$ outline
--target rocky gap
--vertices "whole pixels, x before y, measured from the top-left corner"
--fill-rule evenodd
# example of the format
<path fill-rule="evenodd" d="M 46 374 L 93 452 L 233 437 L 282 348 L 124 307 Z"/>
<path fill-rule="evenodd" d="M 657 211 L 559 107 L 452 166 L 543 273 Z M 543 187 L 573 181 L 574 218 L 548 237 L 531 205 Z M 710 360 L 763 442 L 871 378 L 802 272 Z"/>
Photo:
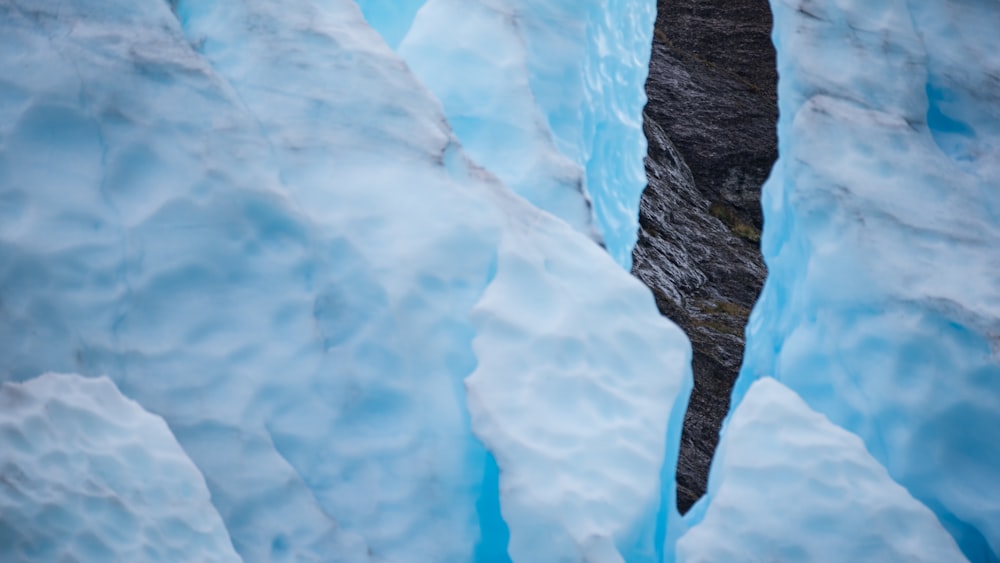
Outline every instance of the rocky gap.
<path fill-rule="evenodd" d="M 643 118 L 649 147 L 646 163 L 648 185 L 641 200 L 639 237 L 633 256 L 633 273 L 652 289 L 660 312 L 682 327 L 692 340 L 695 385 L 685 419 L 677 475 L 679 509 L 684 513 L 705 491 L 709 466 L 743 354 L 745 324 L 767 274 L 759 250 L 761 228 L 760 189 L 777 157 L 777 76 L 774 49 L 770 39 L 771 15 L 768 0 L 660 0 L 646 95 L 650 98 Z"/>

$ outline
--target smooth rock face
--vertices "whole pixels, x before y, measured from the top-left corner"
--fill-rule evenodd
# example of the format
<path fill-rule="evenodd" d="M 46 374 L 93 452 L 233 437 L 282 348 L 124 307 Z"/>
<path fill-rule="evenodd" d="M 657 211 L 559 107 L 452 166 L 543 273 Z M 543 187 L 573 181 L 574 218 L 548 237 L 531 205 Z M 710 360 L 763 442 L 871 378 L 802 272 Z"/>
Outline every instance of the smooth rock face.
<path fill-rule="evenodd" d="M 827 418 L 811 410 L 793 391 L 769 377 L 755 383 L 726 426 L 713 468 L 707 496 L 707 512 L 677 543 L 677 563 L 698 563 L 779 561 L 785 563 L 838 563 L 856 561 L 891 563 L 947 563 L 967 561 L 933 513 L 890 477 L 886 469 L 875 460 L 858 437 L 831 423 Z"/>
<path fill-rule="evenodd" d="M 695 386 L 686 419 L 678 469 L 678 503 L 684 511 L 704 492 L 710 461 L 742 357 L 744 327 L 766 273 L 758 248 L 761 224 L 759 191 L 776 157 L 775 53 L 769 37 L 771 26 L 770 9 L 766 0 L 660 1 L 647 92 L 645 129 L 650 148 L 646 164 L 649 183 L 641 201 L 639 239 L 633 255 L 633 272 L 652 289 L 661 312 L 679 324 L 693 341 Z"/>
<path fill-rule="evenodd" d="M 109 561 L 194 561 L 235 563 L 239 561 L 223 522 L 213 506 L 203 476 L 181 448 L 164 421 L 122 395 L 109 379 L 49 373 L 23 383 L 0 383 L 0 559 L 6 563 L 38 561 L 73 561 L 99 563 Z"/>

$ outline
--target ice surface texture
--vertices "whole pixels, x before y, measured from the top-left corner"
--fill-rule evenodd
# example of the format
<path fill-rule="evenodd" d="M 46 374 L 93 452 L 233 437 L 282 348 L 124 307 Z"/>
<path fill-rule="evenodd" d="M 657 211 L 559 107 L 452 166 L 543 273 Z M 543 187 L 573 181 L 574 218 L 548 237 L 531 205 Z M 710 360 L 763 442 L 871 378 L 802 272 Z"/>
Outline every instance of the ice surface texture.
<path fill-rule="evenodd" d="M 689 384 L 687 339 L 657 314 L 651 295 L 594 243 L 551 215 L 535 209 L 465 155 L 437 102 L 348 0 L 77 1 L 0 3 L 0 374 L 23 380 L 51 369 L 111 377 L 125 394 L 165 419 L 204 478 L 238 552 L 245 560 L 462 561 L 503 555 L 509 526 L 511 553 L 529 553 L 541 538 L 560 538 L 545 548 L 555 561 L 653 559 L 673 513 L 673 458 L 677 448 L 679 411 Z M 525 447 L 561 435 L 572 448 L 520 456 Z M 547 325 L 546 343 L 558 340 L 564 364 L 536 340 Z M 573 380 L 572 395 L 545 384 L 548 380 Z M 463 383 L 472 372 L 470 405 Z M 517 386 L 535 386 L 526 399 Z M 501 471 L 498 487 L 491 454 Z"/>
<path fill-rule="evenodd" d="M 646 289 L 594 279 L 589 285 L 570 282 L 588 277 L 597 257 L 587 251 L 595 246 L 581 237 L 570 238 L 560 233 L 567 225 L 549 222 L 546 227 L 529 230 L 519 225 L 501 244 L 497 275 L 473 313 L 478 335 L 473 343 L 479 364 L 467 383 L 473 430 L 495 454 L 501 470 L 500 483 L 503 516 L 510 524 L 510 554 L 514 561 L 656 561 L 665 541 L 665 525 L 679 526 L 673 478 L 683 417 L 691 385 L 689 371 L 691 352 L 683 333 L 673 325 L 665 332 L 659 320 L 649 316 Z M 684 378 L 660 373 L 660 366 L 684 366 Z M 604 326 L 604 330 L 579 337 L 579 326 Z M 668 438 L 649 429 L 669 426 Z M 615 264 L 604 254 L 602 267 L 613 268 Z M 651 476 L 662 471 L 660 482 Z"/>
<path fill-rule="evenodd" d="M 558 151 L 551 131 L 533 94 L 529 63 L 532 56 L 541 57 L 553 54 L 530 49 L 525 37 L 523 20 L 505 0 L 488 0 L 472 3 L 461 0 L 432 0 L 423 7 L 399 49 L 406 62 L 441 102 L 449 122 L 468 154 L 533 204 L 563 219 L 578 230 L 598 241 L 602 239 L 591 212 L 591 203 L 584 186 L 584 167 Z M 582 27 L 574 19 L 564 18 L 549 24 L 560 29 Z M 565 42 L 578 49 L 583 37 Z M 546 35 L 558 37 L 557 32 L 551 31 Z"/>
<path fill-rule="evenodd" d="M 944 563 L 966 561 L 955 542 L 930 511 L 890 478 L 885 468 L 872 458 L 858 437 L 832 424 L 827 418 L 811 410 L 796 394 L 770 377 L 756 381 L 727 424 L 714 460 L 704 519 L 685 534 L 677 543 L 677 563 L 706 563 L 727 562 L 840 563 L 848 561 Z"/>
<path fill-rule="evenodd" d="M 0 383 L 0 523 L 0 560 L 5 562 L 74 561 L 100 563 L 108 561 L 180 561 L 239 562 L 220 517 L 212 505 L 203 477 L 185 454 L 162 419 L 143 410 L 138 404 L 122 396 L 110 380 L 49 373 L 25 383 Z"/>
<path fill-rule="evenodd" d="M 527 200 L 604 243 L 612 256 L 628 270 L 636 238 L 639 199 L 646 182 L 643 160 L 647 149 L 641 123 L 656 4 L 645 0 L 551 0 L 544 2 L 520 0 L 427 0 L 398 49 L 406 61 L 441 102 L 454 131 L 470 155 Z"/>
<path fill-rule="evenodd" d="M 367 21 L 375 30 L 379 32 L 386 42 L 391 48 L 396 49 L 408 32 L 419 9 L 425 4 L 428 0 L 356 0 L 356 1 Z"/>
<path fill-rule="evenodd" d="M 1000 419 L 1000 219 L 1000 3 L 955 1 L 903 2 L 775 0 L 773 4 L 780 79 L 779 160 L 763 192 L 765 223 L 763 249 L 770 275 L 750 321 L 745 363 L 734 396 L 737 403 L 754 378 L 772 374 L 837 424 L 859 435 L 869 450 L 910 493 L 933 509 L 972 561 L 996 561 L 1000 552 L 1000 444 L 996 437 Z"/>

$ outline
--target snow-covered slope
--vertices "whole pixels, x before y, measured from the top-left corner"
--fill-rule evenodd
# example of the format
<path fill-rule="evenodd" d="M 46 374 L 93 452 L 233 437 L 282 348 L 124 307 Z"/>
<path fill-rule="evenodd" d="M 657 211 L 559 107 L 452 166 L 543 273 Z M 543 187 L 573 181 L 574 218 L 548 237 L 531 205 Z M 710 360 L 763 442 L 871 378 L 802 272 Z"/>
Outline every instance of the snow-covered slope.
<path fill-rule="evenodd" d="M 673 511 L 673 465 L 681 412 L 689 385 L 688 341 L 655 311 L 651 295 L 598 246 L 560 220 L 529 205 L 465 154 L 435 99 L 348 0 L 103 1 L 15 1 L 0 6 L 0 375 L 22 381 L 50 369 L 111 377 L 123 393 L 164 418 L 205 479 L 238 553 L 247 561 L 316 560 L 370 561 L 488 561 L 504 556 L 508 528 L 512 553 L 532 549 L 535 531 L 568 540 L 545 546 L 554 559 L 654 559 Z M 520 455 L 535 439 L 564 439 L 567 449 Z M 571 380 L 575 393 L 546 384 Z M 627 154 L 640 154 L 643 146 L 633 137 Z M 555 488 L 545 479 L 566 473 Z"/>
<path fill-rule="evenodd" d="M 164 421 L 121 395 L 110 380 L 49 373 L 24 383 L 0 383 L 0 511 L 0 560 L 5 562 L 72 561 L 99 563 L 109 561 L 178 561 L 239 562 L 220 517 L 212 505 L 203 477 L 176 441 Z"/>
<path fill-rule="evenodd" d="M 1000 553 L 1000 447 L 996 433 L 1000 425 L 1000 37 L 1000 3 L 955 1 L 901 2 L 775 0 L 773 4 L 780 77 L 779 161 L 764 191 L 765 226 L 763 248 L 770 275 L 750 322 L 746 356 L 735 399 L 758 377 L 772 374 L 837 424 L 859 435 L 877 460 L 918 499 L 932 508 L 973 561 L 996 561 Z"/>
<path fill-rule="evenodd" d="M 967 561 L 931 511 L 890 478 L 884 467 L 871 457 L 858 437 L 838 427 L 810 409 L 796 394 L 770 377 L 756 381 L 728 422 L 713 463 L 705 517 L 677 542 L 678 563 L 776 561 L 787 563 L 839 563 L 847 561 L 944 563 Z"/>

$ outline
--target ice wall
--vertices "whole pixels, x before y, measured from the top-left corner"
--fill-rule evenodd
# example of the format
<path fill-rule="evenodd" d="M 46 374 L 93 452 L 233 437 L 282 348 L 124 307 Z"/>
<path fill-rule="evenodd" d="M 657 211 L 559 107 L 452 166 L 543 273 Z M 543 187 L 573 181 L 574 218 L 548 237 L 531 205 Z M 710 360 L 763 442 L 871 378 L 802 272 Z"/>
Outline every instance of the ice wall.
<path fill-rule="evenodd" d="M 646 182 L 643 160 L 647 149 L 641 123 L 656 4 L 646 0 L 565 0 L 538 2 L 519 0 L 483 0 L 471 3 L 457 0 L 427 0 L 399 48 L 401 55 L 441 102 L 448 119 L 469 154 L 526 199 L 605 244 L 610 254 L 628 271 L 636 238 L 639 199 Z"/>
<path fill-rule="evenodd" d="M 162 419 L 143 410 L 138 404 L 122 396 L 110 380 L 49 373 L 23 383 L 0 383 L 0 508 L 0 559 L 5 562 L 74 561 L 98 563 L 114 560 L 172 562 L 176 561 L 239 562 L 221 518 L 212 504 L 202 475 L 181 448 Z"/>
<path fill-rule="evenodd" d="M 734 397 L 737 404 L 753 380 L 770 374 L 800 394 L 810 406 L 862 438 L 867 448 L 910 493 L 933 509 L 972 561 L 997 561 L 1000 550 L 1000 443 L 995 438 L 1000 423 L 1000 209 L 1000 23 L 1000 3 L 964 1 L 892 2 L 774 0 L 773 5 L 780 80 L 779 160 L 763 193 L 765 224 L 763 248 L 770 275 L 749 324 L 746 358 Z"/>
<path fill-rule="evenodd" d="M 421 11 L 399 49 L 401 56 L 441 102 L 450 125 L 470 156 L 534 205 L 555 215 L 599 243 L 603 238 L 596 225 L 590 198 L 585 187 L 585 171 L 582 165 L 561 153 L 532 90 L 531 59 L 540 55 L 525 42 L 523 16 L 517 13 L 505 0 L 468 3 L 461 0 L 431 0 Z M 551 22 L 571 29 L 582 26 L 571 18 Z M 576 49 L 580 45 L 565 41 Z"/>
<path fill-rule="evenodd" d="M 109 376 L 126 395 L 165 419 L 205 480 L 238 554 L 245 560 L 444 561 L 495 560 L 509 549 L 523 559 L 540 535 L 564 539 L 546 548 L 554 559 L 654 560 L 673 507 L 673 465 L 682 407 L 690 382 L 687 339 L 657 313 L 651 295 L 596 245 L 555 217 L 532 207 L 464 153 L 437 101 L 348 0 L 100 1 L 13 1 L 0 4 L 0 346 L 0 375 L 20 381 L 51 369 Z M 534 439 L 565 441 L 559 453 L 520 456 Z M 570 381 L 572 395 L 545 384 Z M 573 493 L 583 489 L 593 496 L 581 506 Z"/>
<path fill-rule="evenodd" d="M 597 247 L 582 237 L 556 237 L 567 225 L 553 222 L 530 233 L 519 228 L 501 244 L 497 274 L 472 314 L 477 333 L 473 345 L 480 365 L 467 381 L 472 428 L 496 456 L 501 469 L 500 486 L 503 515 L 510 525 L 510 555 L 514 561 L 660 561 L 667 527 L 680 528 L 676 507 L 674 475 L 682 422 L 691 387 L 690 372 L 691 350 L 683 333 L 673 325 L 665 332 L 659 319 L 649 316 L 647 289 L 632 285 L 610 284 L 604 279 L 585 284 L 568 283 L 589 276 Z M 683 366 L 683 379 L 662 370 L 662 366 Z M 603 326 L 601 333 L 580 334 L 579 326 Z M 604 254 L 604 267 L 614 268 L 614 263 Z M 647 377 L 631 377 L 626 374 L 649 372 Z M 667 435 L 649 430 L 668 427 Z"/>
<path fill-rule="evenodd" d="M 419 9 L 425 4 L 428 0 L 355 0 L 370 26 L 379 32 L 389 46 L 395 50 L 408 32 Z"/>

